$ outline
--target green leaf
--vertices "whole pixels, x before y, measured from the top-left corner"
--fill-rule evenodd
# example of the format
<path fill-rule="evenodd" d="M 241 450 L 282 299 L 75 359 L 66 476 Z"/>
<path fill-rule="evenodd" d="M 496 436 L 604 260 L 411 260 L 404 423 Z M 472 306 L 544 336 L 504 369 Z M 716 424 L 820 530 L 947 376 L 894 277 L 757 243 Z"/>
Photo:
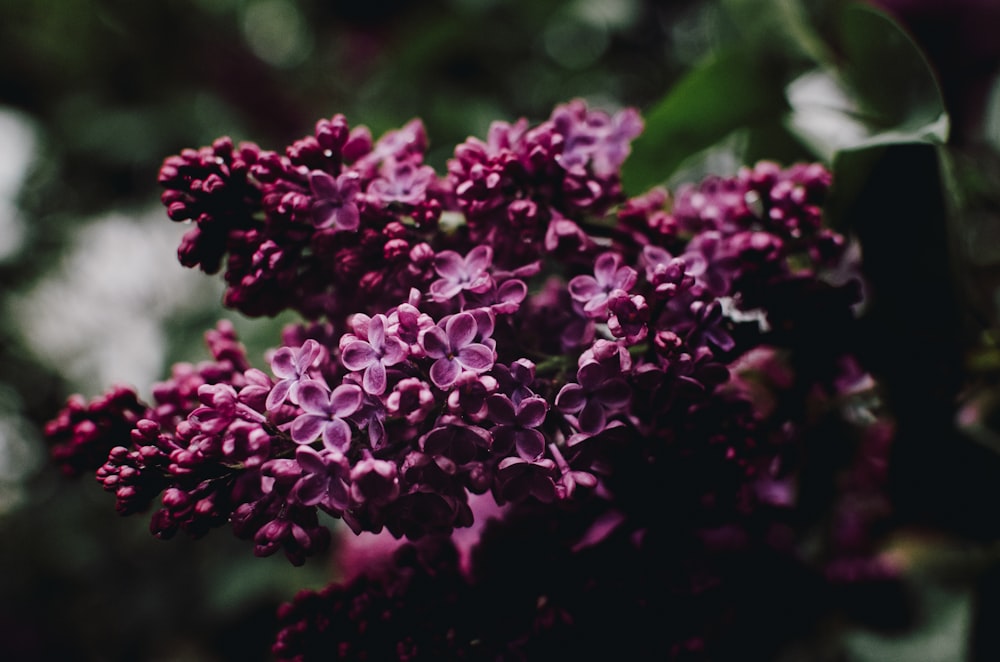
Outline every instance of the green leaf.
<path fill-rule="evenodd" d="M 684 77 L 646 116 L 646 131 L 633 145 L 633 151 L 623 170 L 623 183 L 626 191 L 634 194 L 666 180 L 682 162 L 738 129 L 751 127 L 783 113 L 787 110 L 783 94 L 782 67 L 773 67 L 767 58 L 752 57 L 740 50 L 732 50 L 711 57 Z"/>
<path fill-rule="evenodd" d="M 822 67 L 804 74 L 788 85 L 786 92 L 791 109 L 786 122 L 789 129 L 820 158 L 832 164 L 840 152 L 904 143 L 944 143 L 948 137 L 949 122 L 940 90 L 930 67 L 918 48 L 900 27 L 886 15 L 866 5 L 852 4 L 845 9 L 840 18 L 840 50 L 844 57 L 838 68 Z"/>

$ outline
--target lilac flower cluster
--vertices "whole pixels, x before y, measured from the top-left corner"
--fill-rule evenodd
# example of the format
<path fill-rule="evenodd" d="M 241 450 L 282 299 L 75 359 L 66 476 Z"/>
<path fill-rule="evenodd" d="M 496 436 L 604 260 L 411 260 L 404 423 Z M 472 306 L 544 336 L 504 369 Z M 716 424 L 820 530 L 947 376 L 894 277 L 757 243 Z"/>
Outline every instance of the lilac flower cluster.
<path fill-rule="evenodd" d="M 851 270 L 844 237 L 821 225 L 821 205 L 832 181 L 823 166 L 761 163 L 729 177 L 625 200 L 618 172 L 643 124 L 634 109 L 608 114 L 573 100 L 539 124 L 494 122 L 485 141 L 471 138 L 457 148 L 443 177 L 423 162 L 427 139 L 418 120 L 378 139 L 337 115 L 280 154 L 225 140 L 166 159 L 160 175 L 169 216 L 192 224 L 179 249 L 180 262 L 214 273 L 225 263 L 226 305 L 253 316 L 294 309 L 307 320 L 288 329 L 263 370 L 252 367 L 227 322 L 207 334 L 212 362 L 178 365 L 145 405 L 120 388 L 89 405 L 75 397 L 49 428 L 56 460 L 73 473 L 91 468 L 124 515 L 148 509 L 160 498 L 150 526 L 157 536 L 200 535 L 227 522 L 263 556 L 281 550 L 296 564 L 325 549 L 330 536 L 318 513 L 341 519 L 355 532 L 387 532 L 414 541 L 436 539 L 478 522 L 469 495 L 487 495 L 510 512 L 563 513 L 578 523 L 555 556 L 626 541 L 651 559 L 662 552 L 661 536 L 676 535 L 725 547 L 759 513 L 790 508 L 804 406 L 770 410 L 742 376 L 753 352 L 799 355 L 810 329 L 848 324 L 858 290 L 827 278 Z M 344 658 L 358 651 L 313 608 L 332 609 L 356 625 L 370 614 L 351 602 L 389 601 L 396 590 L 370 584 L 305 595 L 284 613 L 288 624 L 274 652 L 295 659 L 297 642 L 334 637 Z M 790 400 L 815 390 L 837 394 L 845 348 L 831 347 L 812 363 L 794 363 L 803 375 Z M 479 636 L 474 629 L 426 629 L 423 650 L 457 651 Z M 474 579 L 410 562 L 402 585 L 424 582 L 428 574 L 452 577 L 454 594 L 466 595 Z M 574 597 L 536 615 L 558 631 Z M 394 655 L 416 655 L 416 641 L 402 637 Z M 619 595 L 624 578 L 614 577 L 609 595 Z M 702 646 L 689 632 L 680 639 Z"/>

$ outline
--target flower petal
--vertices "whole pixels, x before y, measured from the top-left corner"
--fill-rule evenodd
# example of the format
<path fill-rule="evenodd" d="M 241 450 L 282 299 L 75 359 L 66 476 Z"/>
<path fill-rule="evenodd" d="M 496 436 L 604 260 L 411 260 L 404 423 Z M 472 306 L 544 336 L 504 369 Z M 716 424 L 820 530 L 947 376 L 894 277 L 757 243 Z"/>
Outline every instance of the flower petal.
<path fill-rule="evenodd" d="M 494 360 L 494 354 L 492 350 L 483 344 L 475 343 L 462 347 L 458 352 L 456 358 L 459 363 L 464 367 L 477 373 L 485 371 L 492 367 Z"/>
<path fill-rule="evenodd" d="M 437 254 L 434 259 L 434 266 L 435 270 L 441 277 L 451 281 L 459 281 L 465 274 L 465 261 L 456 251 L 446 250 Z"/>
<path fill-rule="evenodd" d="M 362 389 L 355 385 L 351 384 L 342 384 L 334 389 L 330 397 L 330 412 L 336 416 L 341 417 L 349 416 L 357 411 L 361 404 L 363 396 Z"/>
<path fill-rule="evenodd" d="M 324 427 L 322 434 L 324 444 L 328 449 L 337 450 L 341 452 L 347 452 L 350 445 L 352 435 L 350 426 L 346 422 L 338 418 L 330 420 Z"/>
<path fill-rule="evenodd" d="M 431 379 L 435 386 L 445 391 L 452 386 L 458 378 L 461 371 L 459 364 L 453 360 L 445 358 L 439 358 L 432 366 L 429 373 Z"/>
<path fill-rule="evenodd" d="M 514 432 L 515 445 L 519 456 L 525 460 L 533 461 L 541 457 L 545 450 L 545 439 L 541 432 L 533 429 L 519 429 Z"/>
<path fill-rule="evenodd" d="M 312 442 L 320 436 L 323 432 L 324 427 L 328 420 L 325 416 L 310 414 L 302 414 L 293 421 L 290 431 L 293 441 L 300 444 L 307 444 Z"/>
<path fill-rule="evenodd" d="M 440 326 L 434 326 L 427 329 L 421 337 L 421 343 L 428 357 L 433 358 L 442 358 L 448 355 L 450 351 L 447 334 Z"/>
<path fill-rule="evenodd" d="M 265 403 L 265 407 L 268 411 L 272 411 L 282 404 L 283 404 L 287 397 L 293 381 L 289 379 L 283 379 L 275 384 L 268 394 Z"/>
<path fill-rule="evenodd" d="M 467 345 L 473 340 L 478 328 L 476 321 L 473 315 L 467 312 L 462 312 L 453 316 L 447 320 L 445 327 L 450 348 L 454 351 Z"/>
<path fill-rule="evenodd" d="M 504 425 L 511 425 L 516 423 L 516 415 L 513 403 L 506 395 L 500 394 L 493 394 L 486 400 L 490 418 L 496 423 Z"/>
<path fill-rule="evenodd" d="M 516 416 L 517 423 L 521 426 L 527 428 L 533 428 L 541 425 L 545 418 L 548 407 L 547 401 L 540 397 L 529 397 L 522 400 L 519 404 Z"/>
<path fill-rule="evenodd" d="M 355 371 L 361 370 L 378 361 L 377 353 L 373 346 L 367 342 L 360 340 L 349 341 L 343 348 L 341 355 L 341 363 L 349 370 Z"/>
<path fill-rule="evenodd" d="M 308 413 L 326 416 L 330 410 L 330 396 L 328 387 L 324 383 L 314 380 L 304 380 L 299 383 L 296 394 L 299 406 Z"/>
<path fill-rule="evenodd" d="M 489 268 L 492 262 L 493 251 L 489 245 L 481 244 L 471 250 L 467 255 L 465 259 L 465 265 L 468 274 L 475 274 L 484 271 Z"/>
<path fill-rule="evenodd" d="M 567 413 L 575 413 L 581 410 L 586 403 L 586 394 L 583 388 L 578 384 L 572 383 L 568 383 L 564 385 L 556 396 L 555 405 L 560 411 Z"/>
<path fill-rule="evenodd" d="M 298 377 L 298 373 L 296 363 L 297 363 L 294 351 L 288 347 L 282 347 L 275 352 L 271 360 L 271 366 L 273 374 L 277 377 L 285 379 Z"/>
<path fill-rule="evenodd" d="M 380 395 L 385 392 L 387 384 L 386 368 L 381 361 L 374 361 L 365 371 L 362 382 L 362 386 L 367 393 L 374 395 Z"/>

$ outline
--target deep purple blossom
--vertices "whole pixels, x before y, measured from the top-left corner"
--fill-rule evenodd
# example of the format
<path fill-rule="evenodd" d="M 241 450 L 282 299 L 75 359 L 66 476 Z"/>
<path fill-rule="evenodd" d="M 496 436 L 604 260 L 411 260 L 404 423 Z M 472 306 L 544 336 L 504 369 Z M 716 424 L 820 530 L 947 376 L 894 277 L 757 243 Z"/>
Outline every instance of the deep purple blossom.
<path fill-rule="evenodd" d="M 364 370 L 362 384 L 365 391 L 370 394 L 379 395 L 385 392 L 387 385 L 386 368 L 397 364 L 406 359 L 407 349 L 406 344 L 401 340 L 386 333 L 387 319 L 385 315 L 378 314 L 373 317 L 355 316 L 355 333 L 365 333 L 367 340 L 355 338 L 341 346 L 341 361 L 346 368 L 353 371 Z"/>
<path fill-rule="evenodd" d="M 606 428 L 608 415 L 619 411 L 628 404 L 631 397 L 631 389 L 628 384 L 620 375 L 620 368 L 615 368 L 616 359 L 600 361 L 592 360 L 582 360 L 577 372 L 577 383 L 568 383 L 561 388 L 555 400 L 555 406 L 564 413 L 575 415 L 580 431 L 589 434 L 597 434 Z"/>
<path fill-rule="evenodd" d="M 350 466 L 346 458 L 336 449 L 324 448 L 318 452 L 309 446 L 303 445 L 296 448 L 295 460 L 303 472 L 291 490 L 291 497 L 300 504 L 307 506 L 319 505 L 329 512 L 337 514 L 350 507 L 350 495 L 348 483 L 350 472 Z"/>
<path fill-rule="evenodd" d="M 314 171 L 309 174 L 310 188 L 314 198 L 312 209 L 315 226 L 320 229 L 329 228 L 346 231 L 356 230 L 359 226 L 360 214 L 356 199 L 360 189 L 357 175 L 349 170 L 335 178 L 323 171 Z"/>
<path fill-rule="evenodd" d="M 574 277 L 568 284 L 569 292 L 573 299 L 583 304 L 583 310 L 589 317 L 602 318 L 607 314 L 607 304 L 609 296 L 615 290 L 629 291 L 636 281 L 637 272 L 629 266 L 623 266 L 621 256 L 612 252 L 600 254 L 595 263 L 593 276 L 585 274 Z"/>
<path fill-rule="evenodd" d="M 535 396 L 523 398 L 516 404 L 508 396 L 501 394 L 493 394 L 487 401 L 491 419 L 497 424 L 492 430 L 493 442 L 490 450 L 499 455 L 504 455 L 514 449 L 521 458 L 531 461 L 539 459 L 545 451 L 546 444 L 544 436 L 537 428 L 543 423 L 549 406 L 543 398 Z"/>
<path fill-rule="evenodd" d="M 443 456 L 460 465 L 465 464 L 476 458 L 481 449 L 485 449 L 490 443 L 491 436 L 487 431 L 477 426 L 463 425 L 460 420 L 441 425 L 436 427 L 421 439 L 421 448 L 425 453 L 436 456 Z"/>
<path fill-rule="evenodd" d="M 352 468 L 350 475 L 352 499 L 357 503 L 377 506 L 386 504 L 394 500 L 399 496 L 400 488 L 396 465 L 390 462 L 373 458 L 369 454 Z"/>
<path fill-rule="evenodd" d="M 435 258 L 434 267 L 440 278 L 430 285 L 430 293 L 437 301 L 445 301 L 451 299 L 464 292 L 481 293 L 487 291 L 492 285 L 492 280 L 488 271 L 492 261 L 492 249 L 484 244 L 473 248 L 464 258 L 454 251 L 448 250 L 438 253 Z"/>
<path fill-rule="evenodd" d="M 394 416 L 403 416 L 410 425 L 415 425 L 426 419 L 435 406 L 435 399 L 430 385 L 418 378 L 405 378 L 397 383 L 386 399 L 386 408 L 389 415 Z"/>
<path fill-rule="evenodd" d="M 484 344 L 473 342 L 478 330 L 476 319 L 471 313 L 462 312 L 447 319 L 444 327 L 437 325 L 426 330 L 421 337 L 421 343 L 428 357 L 436 360 L 431 367 L 429 375 L 436 387 L 447 390 L 455 383 L 462 371 L 466 370 L 478 373 L 486 371 L 493 365 L 494 357 L 493 351 Z"/>
<path fill-rule="evenodd" d="M 278 407 L 288 399 L 294 404 L 298 403 L 297 391 L 300 384 L 304 379 L 308 379 L 310 370 L 321 356 L 323 349 L 317 341 L 312 339 L 307 339 L 299 349 L 284 347 L 277 350 L 271 360 L 272 371 L 279 380 L 272 388 L 266 399 L 266 406 L 269 411 Z"/>
<path fill-rule="evenodd" d="M 385 162 L 380 170 L 380 176 L 372 181 L 368 187 L 367 193 L 384 204 L 399 203 L 410 205 L 418 204 L 424 200 L 428 189 L 435 179 L 435 170 L 429 166 L 421 165 L 410 161 L 398 162 L 390 159 Z"/>
<path fill-rule="evenodd" d="M 299 389 L 300 406 L 304 413 L 298 416 L 293 422 L 290 430 L 292 439 L 298 444 L 308 444 L 321 437 L 326 447 L 345 453 L 351 444 L 352 434 L 351 428 L 345 419 L 355 413 L 362 404 L 363 390 L 354 384 L 343 384 L 338 386 L 331 392 L 324 383 L 311 380 L 302 382 Z"/>

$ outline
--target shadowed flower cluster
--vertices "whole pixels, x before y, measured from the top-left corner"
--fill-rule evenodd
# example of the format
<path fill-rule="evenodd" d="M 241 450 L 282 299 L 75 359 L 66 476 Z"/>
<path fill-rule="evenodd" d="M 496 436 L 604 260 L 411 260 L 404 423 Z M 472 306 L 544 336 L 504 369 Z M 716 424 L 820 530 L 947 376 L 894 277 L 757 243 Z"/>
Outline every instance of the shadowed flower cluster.
<path fill-rule="evenodd" d="M 540 124 L 494 122 L 485 141 L 473 137 L 457 147 L 443 177 L 423 162 L 428 140 L 418 120 L 376 140 L 338 114 L 280 153 L 225 140 L 166 159 L 159 178 L 170 219 L 192 223 L 178 252 L 183 265 L 224 272 L 226 305 L 249 315 L 272 315 L 288 308 L 303 315 L 259 368 L 251 365 L 227 321 L 207 335 L 212 361 L 178 365 L 146 404 L 121 387 L 89 404 L 76 396 L 49 427 L 54 459 L 72 474 L 92 469 L 124 515 L 155 508 L 150 528 L 160 538 L 182 531 L 196 537 L 227 523 L 262 556 L 282 550 L 296 565 L 326 548 L 331 535 L 320 514 L 341 520 L 354 532 L 386 532 L 437 552 L 400 561 L 393 576 L 302 595 L 281 613 L 286 625 L 274 649 L 281 659 L 301 659 L 322 643 L 328 656 L 398 656 L 547 654 L 617 599 L 643 624 L 663 616 L 732 573 L 727 560 L 699 569 L 698 555 L 762 548 L 800 560 L 789 546 L 774 550 L 772 543 L 795 535 L 781 515 L 796 507 L 796 478 L 808 429 L 806 399 L 840 404 L 858 392 L 845 386 L 850 347 L 834 344 L 814 358 L 797 357 L 806 331 L 828 330 L 817 342 L 846 338 L 859 288 L 840 284 L 852 270 L 846 238 L 822 226 L 821 206 L 831 178 L 821 165 L 760 163 L 728 177 L 625 199 L 618 173 L 643 125 L 634 109 L 606 113 L 573 100 Z M 566 522 L 533 560 L 521 549 L 510 560 L 537 568 L 504 599 L 528 609 L 505 626 L 484 627 L 455 606 L 479 588 L 503 589 L 493 576 L 517 520 L 524 515 L 544 529 L 545 518 Z M 706 622 L 687 619 L 653 648 L 634 640 L 635 653 L 679 658 L 707 650 Z M 474 505 L 484 497 L 500 507 L 501 519 L 472 554 L 481 563 L 459 563 L 441 542 L 460 528 L 480 533 L 484 524 Z M 624 598 L 636 576 L 611 570 L 589 576 L 578 557 L 670 562 L 641 593 Z M 431 592 L 440 613 L 433 625 L 399 615 Z M 794 406 L 773 407 L 764 392 L 777 392 Z M 810 320 L 796 318 L 797 303 L 809 301 Z M 787 364 L 795 377 L 769 379 Z M 395 615 L 375 624 L 380 608 Z"/>

